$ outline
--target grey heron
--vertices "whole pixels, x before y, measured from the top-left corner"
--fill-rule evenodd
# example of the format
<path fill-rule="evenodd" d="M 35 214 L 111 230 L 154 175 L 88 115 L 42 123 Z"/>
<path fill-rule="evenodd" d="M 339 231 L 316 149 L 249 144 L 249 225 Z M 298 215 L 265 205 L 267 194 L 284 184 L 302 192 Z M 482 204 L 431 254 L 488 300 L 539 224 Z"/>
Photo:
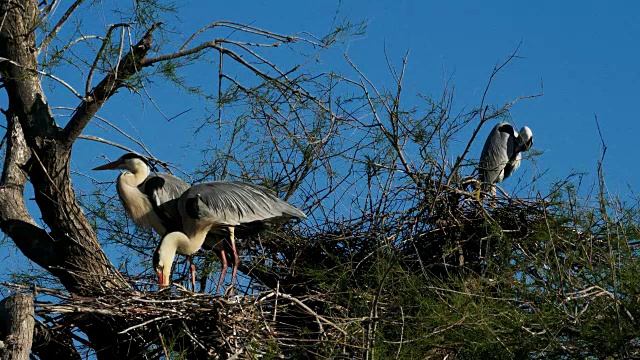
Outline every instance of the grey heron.
<path fill-rule="evenodd" d="M 178 177 L 165 173 L 151 173 L 149 168 L 148 161 L 145 157 L 134 153 L 127 153 L 114 161 L 97 167 L 92 170 L 124 170 L 117 178 L 116 187 L 120 200 L 128 215 L 138 226 L 153 228 L 158 235 L 163 236 L 169 232 L 182 230 L 182 219 L 178 211 L 177 200 L 190 186 Z M 215 248 L 216 243 L 221 240 L 217 237 L 207 236 L 206 248 Z M 191 263 L 191 282 L 195 291 L 195 267 Z"/>
<path fill-rule="evenodd" d="M 261 186 L 237 181 L 218 181 L 194 185 L 181 195 L 178 201 L 178 208 L 183 224 L 183 229 L 166 234 L 161 241 L 153 255 L 153 266 L 157 273 L 159 285 L 168 285 L 170 280 L 172 266 L 176 253 L 189 256 L 199 250 L 208 234 L 216 234 L 229 237 L 232 251 L 233 267 L 231 284 L 234 286 L 239 258 L 235 242 L 236 229 L 239 233 L 250 234 L 261 231 L 267 223 L 280 223 L 292 218 L 306 219 L 306 215 L 299 209 L 275 196 L 273 192 Z M 221 255 L 223 266 L 217 286 L 217 294 L 226 272 L 227 264 L 223 242 L 219 240 L 218 244 Z"/>
<path fill-rule="evenodd" d="M 148 160 L 143 156 L 133 153 L 127 153 L 114 161 L 94 168 L 93 170 L 124 170 L 117 178 L 116 187 L 120 200 L 128 215 L 137 225 L 144 227 L 152 227 L 161 237 L 168 232 L 181 229 L 181 222 L 175 201 L 190 187 L 187 183 L 172 175 L 165 173 L 151 173 L 148 164 Z"/>
<path fill-rule="evenodd" d="M 521 152 L 529 150 L 533 143 L 533 136 L 531 130 L 526 126 L 522 127 L 519 132 L 515 132 L 514 128 L 507 122 L 501 122 L 494 127 L 490 133 L 483 147 L 479 163 L 479 179 L 482 183 L 482 190 L 495 194 L 495 184 L 500 182 L 511 175 L 520 165 L 521 159 Z"/>

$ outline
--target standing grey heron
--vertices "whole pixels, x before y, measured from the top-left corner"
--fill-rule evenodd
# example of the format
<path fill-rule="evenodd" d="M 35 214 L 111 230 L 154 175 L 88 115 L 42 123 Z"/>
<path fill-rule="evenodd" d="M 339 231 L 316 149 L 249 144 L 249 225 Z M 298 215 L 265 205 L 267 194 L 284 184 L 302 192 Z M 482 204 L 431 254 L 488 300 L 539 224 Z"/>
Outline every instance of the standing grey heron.
<path fill-rule="evenodd" d="M 175 202 L 190 187 L 187 183 L 172 175 L 165 173 L 150 173 L 147 158 L 134 153 L 127 153 L 114 161 L 94 168 L 93 170 L 125 170 L 117 177 L 116 188 L 122 204 L 130 218 L 139 226 L 153 228 L 160 236 L 164 236 L 167 232 L 176 231 L 182 229 L 180 217 Z"/>
<path fill-rule="evenodd" d="M 116 187 L 120 200 L 128 215 L 139 227 L 152 227 L 158 235 L 163 236 L 170 232 L 182 230 L 182 219 L 178 209 L 178 199 L 190 186 L 178 177 L 165 173 L 151 173 L 149 168 L 148 161 L 145 157 L 134 153 L 127 153 L 114 161 L 97 167 L 92 170 L 124 170 L 117 178 Z M 214 248 L 217 252 L 216 244 L 222 240 L 214 234 L 206 238 L 206 249 Z M 191 282 L 195 291 L 195 266 L 191 262 Z M 222 255 L 217 251 L 218 257 Z M 225 257 L 223 263 L 227 262 Z"/>
<path fill-rule="evenodd" d="M 176 253 L 189 256 L 199 250 L 205 241 L 208 233 L 216 234 L 229 237 L 231 245 L 233 264 L 231 287 L 235 282 L 236 274 L 238 266 L 239 258 L 235 242 L 235 234 L 236 230 L 247 235 L 261 231 L 267 223 L 280 223 L 292 218 L 306 219 L 306 215 L 301 210 L 278 198 L 269 190 L 261 186 L 235 181 L 219 181 L 194 185 L 179 197 L 178 208 L 183 224 L 183 229 L 166 234 L 154 253 L 153 260 L 153 266 L 157 273 L 159 285 L 168 285 L 171 277 L 171 269 Z M 218 244 L 223 266 L 216 290 L 217 294 L 226 272 L 227 262 L 223 242 L 219 240 Z"/>
<path fill-rule="evenodd" d="M 521 152 L 529 150 L 533 143 L 533 136 L 531 130 L 526 126 L 522 127 L 518 134 L 508 122 L 503 122 L 498 124 L 493 128 L 484 145 L 479 162 L 479 178 L 482 190 L 495 194 L 495 184 L 500 182 L 511 175 L 520 165 L 521 159 Z"/>

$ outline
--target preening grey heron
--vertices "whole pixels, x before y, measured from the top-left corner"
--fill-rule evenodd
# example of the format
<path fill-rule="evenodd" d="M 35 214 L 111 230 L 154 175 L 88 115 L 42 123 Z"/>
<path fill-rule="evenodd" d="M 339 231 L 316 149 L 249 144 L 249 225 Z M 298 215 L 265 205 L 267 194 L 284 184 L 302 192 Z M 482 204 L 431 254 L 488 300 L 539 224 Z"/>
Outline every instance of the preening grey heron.
<path fill-rule="evenodd" d="M 533 136 L 531 130 L 526 126 L 522 127 L 518 134 L 508 122 L 503 122 L 498 124 L 493 128 L 484 145 L 479 162 L 479 178 L 482 190 L 495 194 L 495 184 L 500 182 L 511 175 L 520 165 L 521 159 L 521 152 L 529 150 L 533 143 Z"/>
<path fill-rule="evenodd" d="M 182 231 L 175 231 L 165 235 L 154 253 L 153 260 L 153 266 L 157 273 L 159 285 L 169 285 L 172 264 L 176 253 L 184 255 L 190 255 L 196 252 L 203 244 L 208 233 L 218 234 L 230 238 L 232 252 L 233 266 L 231 287 L 235 281 L 239 258 L 235 242 L 235 231 L 247 235 L 261 231 L 267 223 L 280 223 L 292 218 L 306 219 L 306 215 L 302 211 L 290 204 L 276 197 L 272 191 L 257 185 L 235 181 L 218 181 L 194 185 L 179 197 L 178 204 L 178 209 L 182 219 L 183 227 Z M 227 262 L 223 242 L 219 241 L 219 249 L 221 253 L 222 269 L 216 290 L 217 294 L 226 272 Z"/>
<path fill-rule="evenodd" d="M 163 236 L 168 232 L 180 230 L 182 226 L 176 203 L 178 198 L 189 188 L 188 184 L 175 176 L 165 173 L 150 173 L 147 158 L 134 153 L 127 153 L 114 161 L 94 168 L 93 170 L 125 170 L 117 177 L 116 188 L 122 204 L 130 218 L 139 226 L 153 228 L 159 235 Z"/>

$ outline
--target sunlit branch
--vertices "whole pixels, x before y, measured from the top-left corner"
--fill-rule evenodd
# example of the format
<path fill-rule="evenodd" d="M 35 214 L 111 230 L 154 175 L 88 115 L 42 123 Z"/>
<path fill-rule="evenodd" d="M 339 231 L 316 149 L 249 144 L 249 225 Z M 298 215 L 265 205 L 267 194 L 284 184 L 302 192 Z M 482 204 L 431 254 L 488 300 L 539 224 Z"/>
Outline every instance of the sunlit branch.
<path fill-rule="evenodd" d="M 112 141 L 107 140 L 96 136 L 90 135 L 81 134 L 78 138 L 81 139 L 89 140 L 109 145 L 120 149 L 129 152 L 134 153 L 137 151 L 132 150 L 132 149 L 125 146 Z"/>
<path fill-rule="evenodd" d="M 50 78 L 61 84 L 73 93 L 78 99 L 84 100 L 84 98 L 70 85 L 61 79 L 56 76 L 40 70 L 36 69 L 29 68 L 9 59 L 4 58 L 0 57 L 0 62 L 6 62 L 24 69 Z"/>
<path fill-rule="evenodd" d="M 148 53 L 152 46 L 153 33 L 162 23 L 157 23 L 148 29 L 146 33 L 130 50 L 123 58 L 117 72 L 113 70 L 107 73 L 103 79 L 92 90 L 78 107 L 68 123 L 65 127 L 62 135 L 65 142 L 69 145 L 77 138 L 88 123 L 102 106 L 130 77 L 138 72 Z"/>
<path fill-rule="evenodd" d="M 66 11 L 50 33 L 46 36 L 38 48 L 35 54 L 39 54 L 42 50 L 46 48 L 56 35 L 63 26 L 68 19 L 72 14 L 85 0 L 76 0 Z"/>
<path fill-rule="evenodd" d="M 182 46 L 179 51 L 184 51 L 196 37 L 207 30 L 217 27 L 225 27 L 260 36 L 277 40 L 285 43 L 297 41 L 303 41 L 315 45 L 319 45 L 321 44 L 303 38 L 283 35 L 268 31 L 255 27 L 234 22 L 226 21 L 223 20 L 214 22 L 196 31 Z"/>
<path fill-rule="evenodd" d="M 114 30 L 121 27 L 124 28 L 130 25 L 126 23 L 118 23 L 110 26 L 105 36 L 102 41 L 102 45 L 97 53 L 95 58 L 90 69 L 85 86 L 85 94 L 88 96 L 91 90 L 91 85 L 93 74 L 97 67 L 99 62 L 102 58 L 103 53 L 109 43 L 111 39 L 111 35 Z M 120 63 L 122 52 L 122 41 L 124 40 L 124 36 L 122 36 L 120 49 L 118 57 L 118 61 L 115 69 L 115 73 L 119 72 L 118 71 L 118 66 Z"/>

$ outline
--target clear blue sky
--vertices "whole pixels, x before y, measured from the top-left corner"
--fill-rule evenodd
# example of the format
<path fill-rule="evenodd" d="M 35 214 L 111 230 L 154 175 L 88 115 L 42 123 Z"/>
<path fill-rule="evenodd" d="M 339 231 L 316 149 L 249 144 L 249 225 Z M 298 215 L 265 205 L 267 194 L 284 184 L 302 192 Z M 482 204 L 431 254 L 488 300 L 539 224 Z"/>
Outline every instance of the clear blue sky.
<path fill-rule="evenodd" d="M 563 178 L 573 171 L 595 173 L 600 153 L 600 143 L 593 115 L 598 115 L 608 149 L 605 165 L 609 187 L 614 192 L 627 193 L 627 184 L 637 191 L 636 138 L 632 135 L 640 132 L 636 102 L 640 102 L 639 73 L 640 3 L 626 2 L 627 6 L 599 1 L 568 2 L 462 1 L 342 1 L 280 1 L 237 0 L 212 2 L 194 1 L 180 6 L 179 13 L 182 23 L 166 20 L 186 35 L 215 20 L 231 20 L 286 34 L 309 32 L 321 36 L 329 32 L 337 8 L 353 22 L 367 21 L 366 35 L 354 39 L 341 48 L 378 87 L 392 86 L 392 79 L 387 69 L 384 51 L 395 64 L 409 50 L 405 87 L 409 100 L 417 92 L 439 94 L 445 76 L 456 88 L 456 105 L 470 108 L 477 105 L 494 65 L 505 58 L 521 43 L 519 55 L 525 57 L 510 64 L 496 79 L 489 94 L 489 103 L 502 104 L 519 96 L 539 93 L 544 82 L 544 97 L 522 102 L 511 109 L 517 126 L 528 125 L 534 132 L 534 147 L 544 152 L 534 163 L 525 162 L 519 173 L 530 177 L 534 172 L 549 171 L 543 181 L 550 182 Z M 174 88 L 158 84 L 148 89 L 162 111 L 171 116 L 187 109 L 193 110 L 168 124 L 151 104 L 124 90 L 110 101 L 100 113 L 123 129 L 139 136 L 156 156 L 164 160 L 181 164 L 186 172 L 192 172 L 200 159 L 193 160 L 192 129 L 189 120 L 202 114 L 203 104 L 192 99 L 177 97 Z M 115 179 L 115 173 L 91 174 L 88 170 L 102 161 L 96 157 L 104 153 L 113 159 L 123 152 L 82 140 L 75 146 L 73 168 L 104 180 Z M 51 105 L 76 107 L 77 100 L 59 92 L 46 94 Z M 136 148 L 117 134 L 90 127 L 87 132 Z M 345 66 L 338 51 L 327 59 L 327 66 Z M 473 155 L 478 157 L 488 126 L 472 149 Z M 215 69 L 210 68 L 211 86 L 216 82 Z M 8 264 L 18 260 L 12 255 Z"/>
<path fill-rule="evenodd" d="M 533 129 L 536 149 L 544 151 L 535 164 L 523 163 L 523 171 L 549 171 L 545 181 L 549 182 L 567 176 L 572 170 L 594 174 L 601 151 L 593 114 L 598 115 L 608 149 L 605 162 L 608 184 L 612 190 L 625 192 L 627 183 L 633 186 L 638 173 L 633 165 L 635 150 L 634 134 L 640 130 L 635 104 L 640 99 L 639 78 L 640 52 L 635 44 L 640 36 L 640 24 L 636 18 L 640 5 L 630 2 L 625 6 L 593 1 L 575 3 L 546 1 L 531 3 L 504 1 L 483 2 L 471 1 L 345 1 L 340 4 L 341 13 L 354 22 L 365 20 L 367 25 L 366 35 L 353 40 L 341 48 L 377 86 L 393 86 L 384 58 L 384 48 L 391 60 L 398 64 L 406 51 L 410 51 L 405 84 L 407 100 L 418 92 L 438 94 L 442 87 L 444 74 L 456 88 L 456 104 L 470 108 L 477 105 L 493 66 L 507 56 L 522 42 L 519 55 L 525 57 L 510 64 L 496 79 L 489 94 L 489 103 L 500 104 L 522 95 L 537 94 L 544 82 L 544 97 L 525 101 L 511 109 L 518 126 L 527 125 Z M 174 25 L 186 34 L 214 20 L 232 20 L 287 34 L 305 31 L 320 35 L 329 32 L 338 3 L 329 1 L 238 1 L 216 2 L 215 6 L 193 1 L 179 9 L 183 23 Z M 188 121 L 200 112 L 203 104 L 189 102 L 175 103 L 175 88 L 158 86 L 150 90 L 160 107 L 170 115 L 185 109 L 193 109 L 189 114 L 169 124 L 163 121 L 153 107 L 128 94 L 113 99 L 101 113 L 127 130 L 136 128 L 142 138 L 160 158 L 189 165 L 189 149 L 174 150 L 161 145 L 161 140 L 184 148 L 190 141 Z M 340 54 L 325 56 L 328 66 L 344 67 Z M 488 127 L 473 148 L 475 156 L 480 150 Z M 115 157 L 120 151 L 105 148 L 103 152 Z M 92 150 L 82 156 L 94 156 L 96 144 L 87 144 Z M 187 135 L 176 137 L 176 133 L 187 128 Z M 211 82 L 215 84 L 215 71 L 211 68 Z M 129 97 L 126 107 L 117 105 Z"/>

